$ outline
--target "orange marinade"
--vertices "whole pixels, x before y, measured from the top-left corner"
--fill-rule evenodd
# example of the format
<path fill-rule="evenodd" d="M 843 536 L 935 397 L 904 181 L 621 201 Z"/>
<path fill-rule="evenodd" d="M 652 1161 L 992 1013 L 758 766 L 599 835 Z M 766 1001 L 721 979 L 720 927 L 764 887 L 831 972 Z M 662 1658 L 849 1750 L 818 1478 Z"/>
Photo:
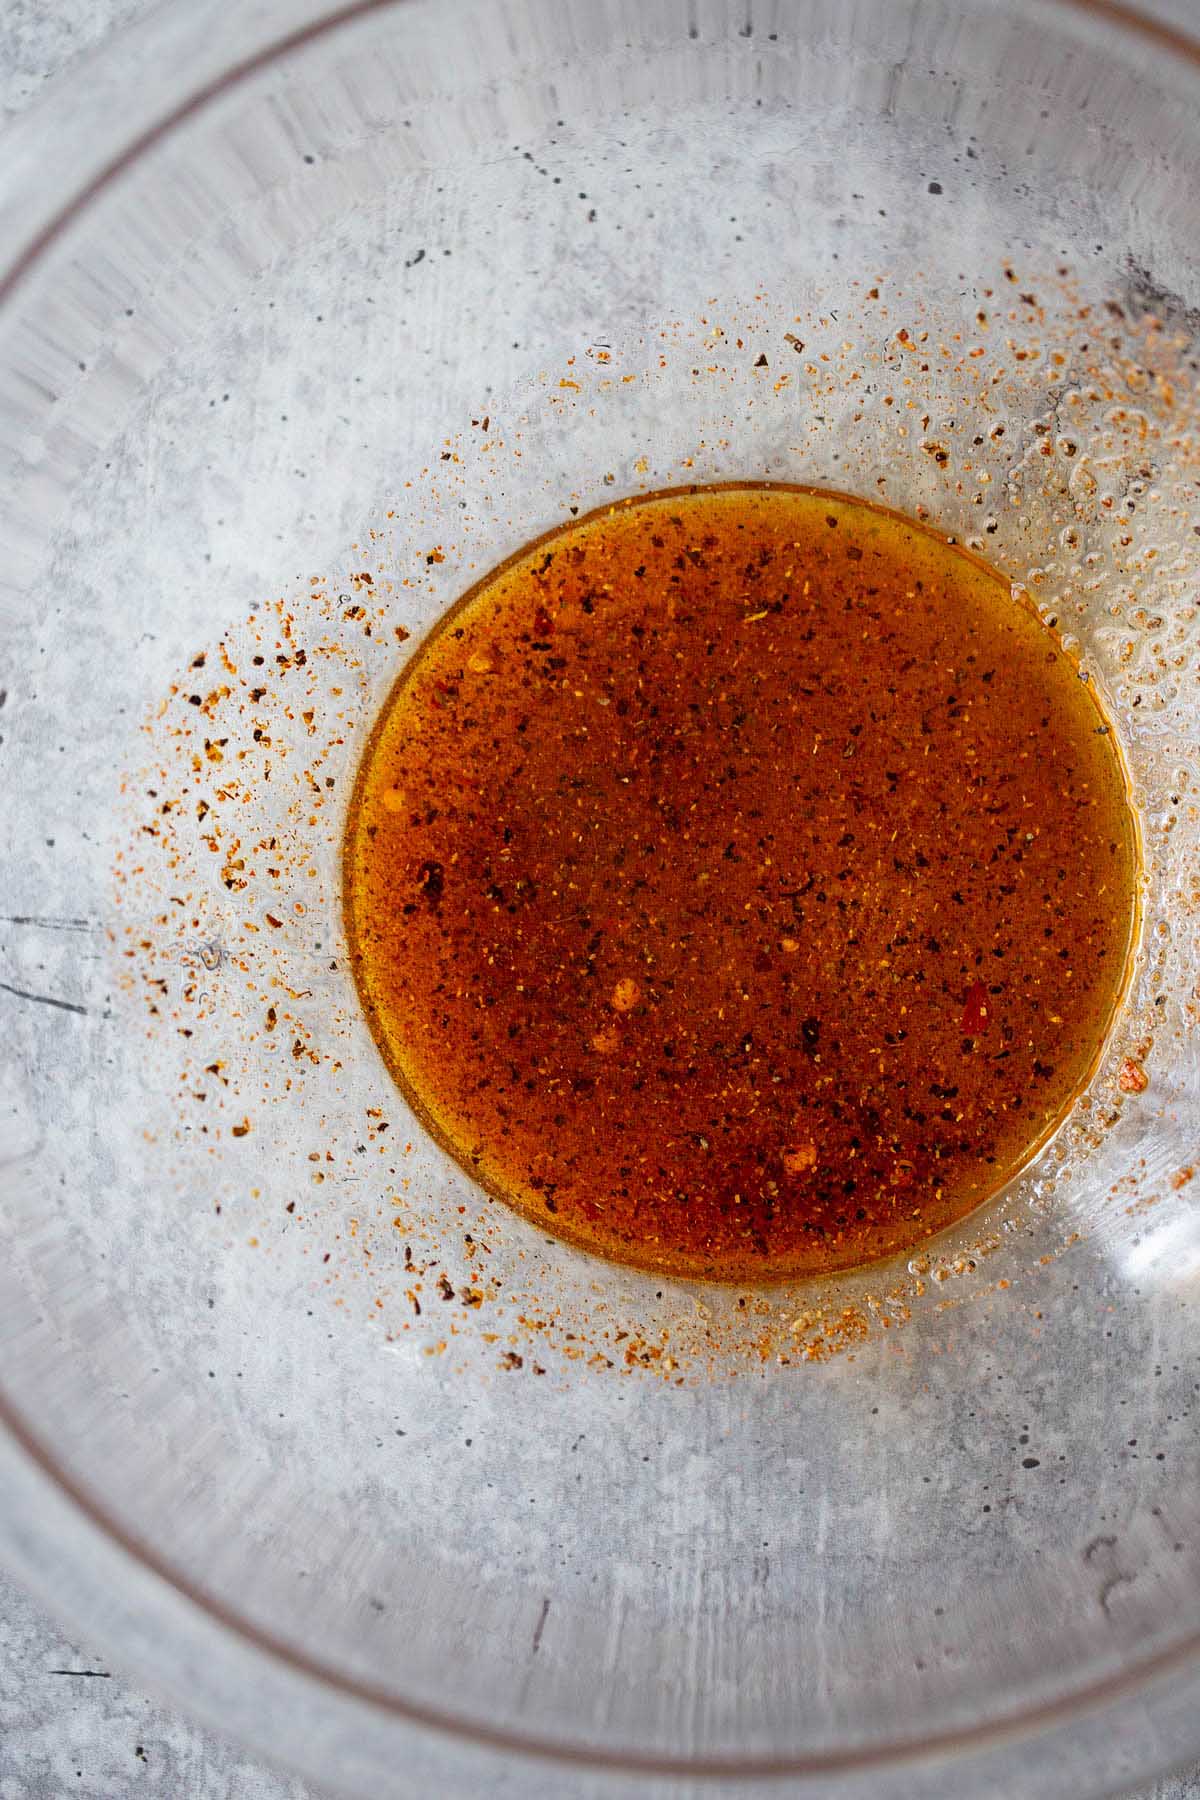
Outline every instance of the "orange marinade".
<path fill-rule="evenodd" d="M 360 770 L 345 843 L 345 897 L 356 978 L 371 1026 L 396 1081 L 440 1140 L 484 1186 L 552 1231 L 605 1255 L 667 1272 L 740 1281 L 827 1272 L 909 1249 L 999 1190 L 1054 1128 L 1091 1072 L 1123 984 L 1136 917 L 1137 838 L 1115 740 L 1076 662 L 998 574 L 905 518 L 824 492 L 760 484 L 663 493 L 605 509 L 543 538 L 473 588 L 406 667 L 380 716 Z"/>

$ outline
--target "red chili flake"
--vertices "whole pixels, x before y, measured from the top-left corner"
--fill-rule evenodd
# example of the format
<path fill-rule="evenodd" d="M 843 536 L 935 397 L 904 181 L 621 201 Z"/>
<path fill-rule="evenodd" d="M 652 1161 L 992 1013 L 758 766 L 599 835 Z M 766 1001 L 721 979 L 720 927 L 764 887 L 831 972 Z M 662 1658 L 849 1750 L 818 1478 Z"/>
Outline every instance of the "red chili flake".
<path fill-rule="evenodd" d="M 552 619 L 544 607 L 539 606 L 535 612 L 533 624 L 536 637 L 542 638 L 552 633 L 554 628 Z"/>
<path fill-rule="evenodd" d="M 1130 1057 L 1125 1057 L 1122 1061 L 1118 1075 L 1118 1085 L 1123 1093 L 1134 1094 L 1144 1092 L 1149 1083 L 1149 1078 L 1141 1063 Z"/>
<path fill-rule="evenodd" d="M 973 1038 L 982 1035 L 990 1020 L 991 1004 L 987 989 L 983 982 L 977 980 L 968 987 L 965 996 L 960 1030 L 963 1036 Z"/>

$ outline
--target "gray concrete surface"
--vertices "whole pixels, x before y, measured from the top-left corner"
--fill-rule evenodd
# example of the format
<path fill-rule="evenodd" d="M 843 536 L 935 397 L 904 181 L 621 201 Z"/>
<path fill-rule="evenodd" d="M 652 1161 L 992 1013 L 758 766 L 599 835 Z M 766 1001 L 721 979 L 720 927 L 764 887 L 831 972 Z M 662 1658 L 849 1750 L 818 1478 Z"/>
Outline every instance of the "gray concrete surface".
<path fill-rule="evenodd" d="M 317 1789 L 271 1769 L 141 1694 L 108 1665 L 102 1646 L 77 1643 L 0 1573 L 0 1800 L 61 1800 L 76 1793 L 92 1800 L 132 1800 L 135 1795 L 164 1800 L 321 1800 Z M 148 10 L 148 0 L 7 0 L 0 44 L 0 127 L 39 94 L 46 83 L 111 32 Z M 1200 1800 L 1199 1769 L 1144 1788 L 1128 1800 Z M 1145 9 L 1200 31 L 1200 0 L 1159 0 Z"/>
<path fill-rule="evenodd" d="M 73 1794 L 96 1800 L 318 1800 L 310 1785 L 267 1770 L 248 1755 L 156 1704 L 114 1674 L 99 1647 L 71 1642 L 22 1592 L 0 1576 L 0 1800 L 64 1800 Z"/>

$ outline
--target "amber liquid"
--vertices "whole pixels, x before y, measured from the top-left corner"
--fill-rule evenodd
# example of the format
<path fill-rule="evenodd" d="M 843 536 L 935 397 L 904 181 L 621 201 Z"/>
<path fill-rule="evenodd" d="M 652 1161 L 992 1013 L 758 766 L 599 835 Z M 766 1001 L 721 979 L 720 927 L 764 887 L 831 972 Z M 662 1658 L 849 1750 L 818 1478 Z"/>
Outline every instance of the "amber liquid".
<path fill-rule="evenodd" d="M 397 1082 L 441 1141 L 484 1186 L 562 1236 L 610 1257 L 679 1274 L 739 1280 L 831 1271 L 908 1249 L 995 1194 L 1055 1128 L 1091 1071 L 1124 983 L 1136 916 L 1137 837 L 1116 742 L 1074 659 L 994 571 L 902 517 L 833 495 L 775 485 L 670 492 L 603 510 L 539 541 L 468 593 L 406 668 L 380 716 L 360 770 L 345 846 L 345 895 L 357 982 L 373 1030 Z"/>

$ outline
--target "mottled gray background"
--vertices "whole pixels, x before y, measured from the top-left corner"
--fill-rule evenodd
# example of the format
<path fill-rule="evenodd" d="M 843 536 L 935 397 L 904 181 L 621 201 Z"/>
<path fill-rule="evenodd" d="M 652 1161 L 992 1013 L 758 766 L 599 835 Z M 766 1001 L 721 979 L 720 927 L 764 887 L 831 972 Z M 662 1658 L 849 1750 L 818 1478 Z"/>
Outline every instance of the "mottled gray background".
<path fill-rule="evenodd" d="M 150 1700 L 110 1670 L 101 1646 L 75 1643 L 0 1574 L 0 1800 L 59 1800 L 81 1794 L 92 1800 L 125 1800 L 134 1795 L 174 1800 L 320 1800 L 315 1788 L 277 1773 Z M 149 9 L 148 0 L 0 0 L 4 26 L 0 38 L 0 127 L 37 96 L 47 82 L 106 36 Z M 1142 1790 L 1133 1800 L 1200 1800 L 1200 1769 Z M 1156 0 L 1143 8 L 1200 32 L 1200 0 Z"/>

